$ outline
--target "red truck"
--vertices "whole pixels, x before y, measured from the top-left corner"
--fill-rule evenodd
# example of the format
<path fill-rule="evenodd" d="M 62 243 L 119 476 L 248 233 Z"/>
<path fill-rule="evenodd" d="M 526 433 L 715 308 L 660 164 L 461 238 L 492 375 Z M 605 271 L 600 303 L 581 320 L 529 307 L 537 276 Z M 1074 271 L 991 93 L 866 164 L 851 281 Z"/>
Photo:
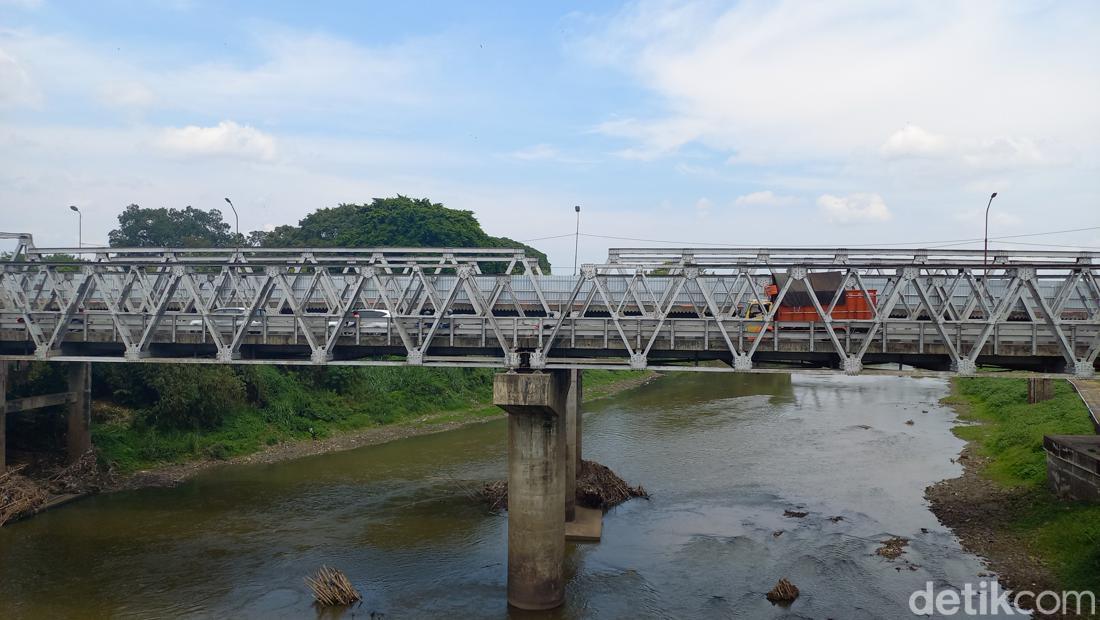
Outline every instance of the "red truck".
<path fill-rule="evenodd" d="M 806 280 L 792 282 L 787 292 L 781 301 L 775 317 L 776 323 L 800 322 L 805 323 L 821 322 L 821 317 L 814 306 L 806 285 L 808 283 L 823 310 L 827 311 L 838 289 L 844 281 L 844 272 L 817 272 L 808 274 Z M 860 288 L 843 290 L 830 316 L 835 320 L 869 320 L 873 318 L 872 306 L 877 306 L 877 289 L 868 289 L 866 295 Z M 776 274 L 774 283 L 765 287 L 765 292 L 773 303 L 789 276 L 785 274 Z"/>

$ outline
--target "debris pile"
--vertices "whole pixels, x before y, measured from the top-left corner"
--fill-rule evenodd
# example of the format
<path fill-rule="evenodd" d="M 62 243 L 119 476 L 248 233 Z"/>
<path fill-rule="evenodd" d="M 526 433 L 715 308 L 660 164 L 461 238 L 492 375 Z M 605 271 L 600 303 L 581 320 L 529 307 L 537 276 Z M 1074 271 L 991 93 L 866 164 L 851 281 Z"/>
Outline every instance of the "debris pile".
<path fill-rule="evenodd" d="M 507 481 L 497 480 L 484 485 L 477 496 L 488 505 L 490 510 L 496 512 L 501 512 L 507 510 Z"/>
<path fill-rule="evenodd" d="M 883 545 L 875 550 L 876 554 L 889 559 L 895 559 L 904 553 L 904 548 L 909 544 L 909 539 L 901 537 L 895 536 L 880 542 Z"/>
<path fill-rule="evenodd" d="M 773 603 L 789 603 L 795 600 L 799 595 L 799 589 L 786 578 L 781 578 L 773 589 L 766 594 L 766 598 Z"/>
<path fill-rule="evenodd" d="M 50 492 L 56 494 L 99 492 L 112 473 L 101 470 L 94 451 L 89 450 L 73 463 L 63 467 L 52 473 L 46 481 Z"/>
<path fill-rule="evenodd" d="M 611 470 L 607 467 L 594 461 L 582 460 L 580 469 L 577 473 L 576 488 L 576 501 L 577 505 L 593 508 L 608 509 L 635 497 L 649 498 L 648 494 L 642 486 L 631 487 Z"/>
<path fill-rule="evenodd" d="M 322 566 L 315 575 L 306 577 L 305 581 L 312 591 L 317 604 L 323 606 L 346 606 L 359 601 L 362 597 L 343 572 L 327 566 Z"/>
<path fill-rule="evenodd" d="M 583 460 L 577 473 L 576 486 L 576 505 L 592 508 L 608 509 L 635 497 L 648 498 L 648 494 L 642 486 L 630 486 L 609 468 L 593 461 Z M 507 499 L 508 487 L 506 481 L 494 481 L 484 485 L 478 494 L 479 499 L 487 504 L 492 511 L 503 511 L 507 509 Z"/>
<path fill-rule="evenodd" d="M 19 473 L 24 467 L 15 467 L 0 475 L 0 527 L 8 521 L 22 514 L 35 512 L 44 505 L 48 497 L 48 493 L 44 487 Z"/>
<path fill-rule="evenodd" d="M 0 526 L 16 518 L 38 512 L 54 497 L 66 495 L 75 495 L 98 492 L 111 483 L 114 473 L 108 468 L 101 468 L 94 451 L 89 450 L 71 464 L 65 465 L 54 462 L 40 463 L 26 463 L 10 468 L 6 473 L 0 474 Z"/>

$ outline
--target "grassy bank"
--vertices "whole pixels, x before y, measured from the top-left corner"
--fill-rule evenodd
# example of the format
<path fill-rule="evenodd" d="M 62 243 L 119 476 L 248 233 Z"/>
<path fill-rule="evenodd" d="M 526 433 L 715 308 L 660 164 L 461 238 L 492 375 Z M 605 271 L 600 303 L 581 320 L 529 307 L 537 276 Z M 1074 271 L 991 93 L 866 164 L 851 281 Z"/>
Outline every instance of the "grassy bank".
<path fill-rule="evenodd" d="M 953 381 L 952 394 L 944 401 L 954 406 L 962 419 L 977 423 L 955 427 L 955 434 L 971 443 L 984 461 L 980 474 L 999 486 L 1014 491 L 1004 532 L 1023 543 L 1028 554 L 1038 557 L 1057 577 L 1062 588 L 1100 590 L 1100 506 L 1061 502 L 1045 488 L 1046 466 L 1042 440 L 1044 434 L 1094 434 L 1087 411 L 1074 390 L 1064 381 L 1055 381 L 1055 398 L 1041 403 L 1027 404 L 1026 379 L 960 378 Z"/>
<path fill-rule="evenodd" d="M 493 371 L 486 369 L 368 368 L 332 367 L 321 373 L 310 370 L 296 371 L 264 366 L 237 368 L 235 377 L 220 373 L 208 384 L 188 370 L 187 381 L 176 381 L 173 390 L 161 390 L 162 394 L 188 389 L 198 393 L 184 396 L 196 409 L 190 417 L 213 420 L 210 424 L 186 427 L 164 423 L 157 414 L 168 405 L 162 400 L 147 406 L 118 404 L 124 397 L 94 403 L 93 440 L 101 458 L 122 473 L 199 460 L 218 460 L 247 455 L 284 442 L 331 437 L 345 432 L 388 425 L 438 424 L 472 421 L 501 415 L 499 409 L 491 405 Z M 653 374 L 642 371 L 611 371 L 585 370 L 585 400 L 601 397 L 640 382 Z M 203 392 L 217 395 L 203 400 Z M 170 405 L 175 413 L 182 407 Z"/>

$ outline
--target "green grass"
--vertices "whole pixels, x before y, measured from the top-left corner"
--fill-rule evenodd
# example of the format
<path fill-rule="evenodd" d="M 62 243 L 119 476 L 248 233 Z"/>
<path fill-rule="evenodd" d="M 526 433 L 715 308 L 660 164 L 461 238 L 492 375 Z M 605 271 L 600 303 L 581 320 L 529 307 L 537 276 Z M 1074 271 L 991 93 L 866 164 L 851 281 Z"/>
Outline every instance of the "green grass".
<path fill-rule="evenodd" d="M 627 371 L 594 369 L 583 371 L 583 387 L 585 400 L 591 400 L 603 397 L 617 391 L 618 386 L 626 382 L 635 382 L 657 374 L 653 371 L 643 370 L 633 370 Z"/>
<path fill-rule="evenodd" d="M 979 453 L 990 460 L 982 473 L 1002 486 L 1022 489 L 1026 495 L 1011 525 L 1012 530 L 1026 542 L 1030 552 L 1041 558 L 1058 576 L 1064 588 L 1100 590 L 1100 506 L 1060 501 L 1046 487 L 1046 462 L 1042 442 L 1043 434 L 1094 434 L 1085 405 L 1066 381 L 1056 381 L 1054 399 L 1036 404 L 1027 404 L 1026 379 L 962 378 L 953 382 L 952 395 L 944 401 L 954 405 L 962 418 L 981 424 L 955 427 L 958 436 L 974 443 Z"/>
<path fill-rule="evenodd" d="M 123 473 L 200 459 L 225 459 L 250 454 L 280 442 L 328 437 L 338 433 L 390 424 L 424 425 L 471 421 L 502 415 L 491 403 L 493 371 L 487 369 L 369 368 L 338 367 L 289 371 L 272 366 L 250 366 L 234 368 L 183 370 L 168 368 L 151 372 L 145 382 L 162 389 L 158 394 L 134 393 L 126 405 L 96 406 L 102 412 L 93 423 L 93 440 L 101 458 Z M 586 401 L 608 395 L 626 382 L 647 377 L 648 372 L 591 370 L 584 373 Z M 182 397 L 169 408 L 164 406 L 168 394 Z M 107 377 L 124 386 L 130 378 Z"/>
<path fill-rule="evenodd" d="M 201 419 L 214 419 L 214 424 L 199 426 L 174 424 L 161 413 L 157 406 L 133 407 L 133 415 L 93 423 L 93 440 L 102 458 L 123 473 L 169 464 L 205 458 L 222 459 L 248 454 L 285 441 L 327 437 L 337 433 L 376 426 L 413 421 L 428 414 L 446 414 L 432 420 L 443 422 L 489 416 L 490 412 L 492 372 L 482 369 L 366 368 L 333 367 L 320 371 L 289 371 L 270 366 L 257 366 L 234 370 L 247 396 L 233 399 L 220 395 L 210 400 L 198 401 L 202 408 L 217 411 L 215 416 L 197 416 Z"/>

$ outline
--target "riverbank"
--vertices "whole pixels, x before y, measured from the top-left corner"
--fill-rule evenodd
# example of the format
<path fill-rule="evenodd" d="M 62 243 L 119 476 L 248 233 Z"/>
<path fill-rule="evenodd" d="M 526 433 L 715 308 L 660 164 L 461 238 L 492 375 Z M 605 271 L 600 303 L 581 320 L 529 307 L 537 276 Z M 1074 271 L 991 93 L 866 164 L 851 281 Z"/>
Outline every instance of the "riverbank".
<path fill-rule="evenodd" d="M 337 428 L 326 427 L 324 437 L 312 432 L 308 439 L 285 434 L 281 440 L 272 442 L 273 430 L 268 425 L 236 424 L 230 429 L 214 429 L 204 438 L 200 433 L 192 433 L 193 450 L 173 462 L 156 463 L 152 466 L 130 469 L 117 466 L 135 463 L 131 456 L 140 446 L 133 445 L 147 438 L 125 430 L 124 426 L 133 413 L 106 402 L 94 403 L 105 421 L 93 429 L 98 438 L 108 437 L 107 446 L 97 446 L 98 460 L 106 467 L 85 477 L 83 488 L 74 490 L 76 494 L 111 492 L 147 487 L 174 486 L 205 470 L 220 466 L 250 463 L 273 463 L 385 443 L 404 438 L 443 432 L 504 417 L 503 411 L 489 403 L 487 398 L 476 399 L 466 406 L 425 413 L 382 424 L 354 426 L 355 420 Z M 591 402 L 637 388 L 661 375 L 652 371 L 596 371 L 586 371 L 584 401 Z M 206 445 L 218 445 L 227 433 L 233 438 L 235 448 L 244 452 L 227 457 L 198 447 L 200 440 Z M 28 512 L 34 513 L 49 505 L 50 498 Z M 21 484 L 35 483 L 34 479 L 22 478 Z M 361 422 L 371 418 L 355 418 Z M 50 494 L 42 492 L 43 499 Z"/>
<path fill-rule="evenodd" d="M 968 443 L 958 458 L 964 469 L 962 476 L 932 485 L 925 492 L 935 515 L 957 534 L 965 548 L 986 558 L 1004 587 L 1015 590 L 1100 590 L 1100 506 L 1062 502 L 1047 490 L 1045 455 L 1042 445 L 1043 434 L 1092 434 L 1093 430 L 1088 413 L 1076 392 L 1065 381 L 1056 381 L 1054 399 L 1036 404 L 1027 404 L 1025 379 L 953 378 L 950 395 L 942 401 L 955 409 L 962 423 L 953 432 Z"/>
<path fill-rule="evenodd" d="M 200 472 L 216 466 L 252 463 L 273 463 L 385 443 L 410 437 L 443 432 L 504 417 L 503 411 L 490 403 L 483 402 L 459 409 L 440 411 L 386 424 L 342 431 L 324 438 L 293 439 L 260 448 L 254 452 L 222 459 L 200 458 L 181 463 L 174 463 L 117 476 L 103 490 L 107 492 L 154 486 L 172 486 L 180 483 Z M 584 402 L 591 402 L 637 388 L 659 377 L 659 373 L 652 371 L 610 371 L 590 370 L 585 372 Z"/>

